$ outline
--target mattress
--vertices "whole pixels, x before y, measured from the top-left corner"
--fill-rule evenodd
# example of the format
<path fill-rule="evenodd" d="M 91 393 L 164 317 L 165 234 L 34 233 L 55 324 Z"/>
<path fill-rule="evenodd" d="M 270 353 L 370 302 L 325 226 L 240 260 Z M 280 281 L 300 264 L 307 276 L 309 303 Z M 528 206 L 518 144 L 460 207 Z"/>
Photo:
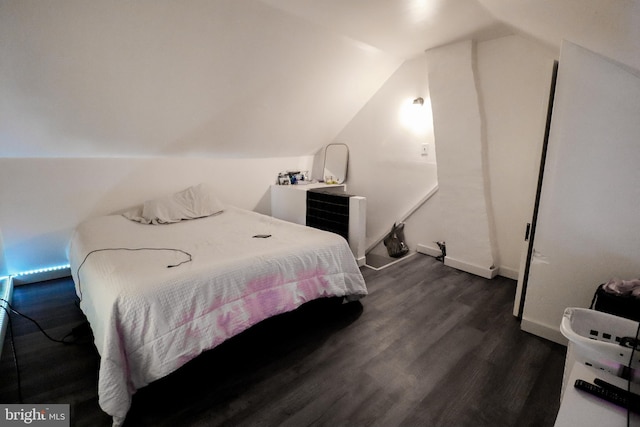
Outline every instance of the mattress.
<path fill-rule="evenodd" d="M 222 213 L 208 217 L 161 225 L 140 224 L 119 215 L 97 217 L 81 223 L 74 232 L 69 247 L 69 259 L 80 305 L 92 328 L 96 347 L 101 357 L 98 384 L 99 404 L 104 411 L 113 417 L 115 426 L 123 423 L 135 391 L 174 371 L 204 351 L 212 348 L 264 319 L 292 310 L 313 299 L 336 296 L 355 301 L 367 294 L 366 285 L 346 240 L 340 236 L 233 207 L 226 207 Z"/>

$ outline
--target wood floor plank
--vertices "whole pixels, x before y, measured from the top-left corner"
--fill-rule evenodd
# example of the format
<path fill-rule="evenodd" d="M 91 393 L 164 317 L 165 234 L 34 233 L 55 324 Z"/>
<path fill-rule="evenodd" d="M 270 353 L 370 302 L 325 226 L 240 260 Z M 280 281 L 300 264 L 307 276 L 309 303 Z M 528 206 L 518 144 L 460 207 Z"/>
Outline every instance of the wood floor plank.
<path fill-rule="evenodd" d="M 429 256 L 416 255 L 382 270 L 362 269 L 370 294 L 360 303 L 341 305 L 324 300 L 266 321 L 197 358 L 173 374 L 136 392 L 125 426 L 498 426 L 552 426 L 558 409 L 565 350 L 560 346 L 521 331 L 511 312 L 516 283 L 501 277 L 488 280 L 447 267 Z M 29 321 L 12 316 L 24 401 L 30 403 L 70 403 L 73 426 L 110 426 L 110 418 L 100 410 L 97 401 L 97 372 L 100 360 L 89 335 L 79 335 L 84 344 L 64 345 L 48 341 Z M 74 287 L 69 278 L 15 288 L 14 307 L 37 319 L 50 334 L 59 339 L 85 320 L 76 303 Z M 17 377 L 7 337 L 0 363 L 0 403 L 17 403 Z"/>

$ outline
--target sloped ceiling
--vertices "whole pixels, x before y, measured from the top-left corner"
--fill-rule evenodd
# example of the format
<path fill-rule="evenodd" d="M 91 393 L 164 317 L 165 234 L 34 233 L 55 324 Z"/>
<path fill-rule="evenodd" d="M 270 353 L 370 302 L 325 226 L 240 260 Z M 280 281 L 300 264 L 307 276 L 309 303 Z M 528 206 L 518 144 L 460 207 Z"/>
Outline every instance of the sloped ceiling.
<path fill-rule="evenodd" d="M 253 0 L 192 0 L 186 1 L 140 0 L 136 2 L 67 0 L 47 2 L 23 0 L 0 1 L 0 155 L 7 157 L 207 156 L 228 157 L 274 157 L 310 154 L 332 139 L 399 65 L 400 60 L 361 42 L 332 32 Z"/>
<path fill-rule="evenodd" d="M 478 0 L 493 16 L 512 27 L 519 33 L 537 40 L 558 50 L 562 40 L 565 39 L 581 45 L 634 68 L 640 71 L 640 0 Z"/>
<path fill-rule="evenodd" d="M 557 49 L 563 36 L 595 43 L 619 42 L 622 58 L 639 43 L 638 0 L 255 0 L 139 0 L 134 2 L 69 0 L 0 0 L 0 157 L 214 156 L 219 157 L 275 157 L 311 154 L 338 134 L 404 60 L 422 54 L 425 50 L 465 38 L 485 39 L 516 31 Z"/>
<path fill-rule="evenodd" d="M 431 48 L 467 38 L 488 38 L 502 35 L 511 30 L 491 13 L 476 0 L 327 0 L 323 1 L 311 0 L 260 0 L 263 2 L 323 26 L 335 32 L 364 42 L 391 54 L 406 59 L 418 55 Z"/>
<path fill-rule="evenodd" d="M 582 42 L 597 50 L 599 46 L 619 45 L 618 51 L 620 56 L 626 55 L 624 62 L 636 63 L 629 53 L 636 52 L 640 42 L 640 0 L 393 0 L 260 0 L 266 3 L 328 28 L 335 32 L 363 41 L 384 51 L 406 59 L 420 54 L 426 50 L 463 39 L 472 38 L 478 40 L 490 39 L 510 33 L 516 33 L 533 39 L 557 51 L 563 39 Z"/>

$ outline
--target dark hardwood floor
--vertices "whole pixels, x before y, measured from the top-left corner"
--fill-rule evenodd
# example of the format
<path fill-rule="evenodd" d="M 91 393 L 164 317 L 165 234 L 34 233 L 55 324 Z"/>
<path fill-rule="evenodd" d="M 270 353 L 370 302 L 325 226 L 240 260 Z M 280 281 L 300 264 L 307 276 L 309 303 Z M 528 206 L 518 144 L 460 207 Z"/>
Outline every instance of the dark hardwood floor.
<path fill-rule="evenodd" d="M 452 269 L 428 256 L 417 255 L 381 271 L 362 268 L 370 293 L 362 302 L 340 305 L 328 300 L 309 304 L 296 311 L 270 319 L 197 358 L 173 374 L 136 392 L 125 426 L 493 426 L 552 426 L 558 409 L 565 348 L 521 331 L 511 313 L 516 283 L 500 277 L 487 280 Z M 97 404 L 97 373 L 99 358 L 88 332 L 77 331 L 78 345 L 64 345 L 50 342 L 28 321 L 12 316 L 24 403 L 70 403 L 73 426 L 109 426 L 110 420 Z M 77 306 L 71 278 L 17 287 L 14 293 L 14 307 L 39 321 L 50 335 L 60 339 L 85 319 Z M 0 403 L 18 403 L 19 397 L 11 343 L 6 339 L 0 365 Z"/>

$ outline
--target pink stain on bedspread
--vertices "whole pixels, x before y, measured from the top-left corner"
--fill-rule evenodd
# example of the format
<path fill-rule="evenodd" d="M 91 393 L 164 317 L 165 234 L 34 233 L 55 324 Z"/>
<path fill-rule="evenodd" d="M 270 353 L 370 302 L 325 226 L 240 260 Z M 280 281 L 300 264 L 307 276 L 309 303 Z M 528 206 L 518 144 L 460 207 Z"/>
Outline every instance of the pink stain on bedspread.
<path fill-rule="evenodd" d="M 193 324 L 189 324 L 186 329 L 185 331 L 185 335 L 187 339 L 199 339 L 202 337 L 202 333 L 201 329 L 197 326 Z"/>
<path fill-rule="evenodd" d="M 325 273 L 322 269 L 317 268 L 310 270 L 302 271 L 297 274 L 295 279 L 287 281 L 280 275 L 268 275 L 253 280 L 247 284 L 247 295 L 245 299 L 245 305 L 249 315 L 248 322 L 252 325 L 274 315 L 293 310 L 303 303 L 327 294 L 328 280 L 324 277 Z"/>
<path fill-rule="evenodd" d="M 248 317 L 247 321 L 250 326 L 273 315 L 284 311 L 291 310 L 294 306 L 293 298 L 286 285 L 286 282 L 283 276 L 278 274 L 257 278 L 249 282 L 246 287 L 246 295 L 244 299 L 244 304 Z"/>
<path fill-rule="evenodd" d="M 318 269 L 302 272 L 298 275 L 297 279 L 299 288 L 305 301 L 305 302 L 322 296 L 328 296 L 329 281 L 325 277 L 325 273 L 322 269 Z"/>
<path fill-rule="evenodd" d="M 179 326 L 191 323 L 198 318 L 206 315 L 216 310 L 221 307 L 225 303 L 222 297 L 218 296 L 213 299 L 205 309 L 200 312 L 190 311 L 184 313 L 178 323 Z"/>
<path fill-rule="evenodd" d="M 264 290 L 270 289 L 282 286 L 285 282 L 285 278 L 280 274 L 272 274 L 256 278 L 248 282 L 246 286 L 246 295 L 252 294 L 260 292 Z"/>
<path fill-rule="evenodd" d="M 294 310 L 302 304 L 320 297 L 333 296 L 329 282 L 326 278 L 324 270 L 317 268 L 299 272 L 294 279 L 286 279 L 280 274 L 266 275 L 252 280 L 247 283 L 241 298 L 225 302 L 218 298 L 210 303 L 203 313 L 186 313 L 181 320 L 186 327 L 185 332 L 187 340 L 192 339 L 197 341 L 203 338 L 204 334 L 200 327 L 195 325 L 199 318 L 213 313 L 214 318 L 209 320 L 215 325 L 211 334 L 208 348 L 214 348 L 229 338 L 268 318 L 278 314 Z M 179 363 L 183 364 L 194 358 L 198 354 L 188 354 L 179 358 Z"/>

